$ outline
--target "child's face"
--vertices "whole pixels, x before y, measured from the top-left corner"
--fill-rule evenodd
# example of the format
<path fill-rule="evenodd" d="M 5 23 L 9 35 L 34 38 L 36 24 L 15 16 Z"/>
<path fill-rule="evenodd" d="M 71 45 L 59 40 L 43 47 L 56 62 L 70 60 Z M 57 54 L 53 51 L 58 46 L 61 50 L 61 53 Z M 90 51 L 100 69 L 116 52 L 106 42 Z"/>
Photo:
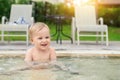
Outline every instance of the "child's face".
<path fill-rule="evenodd" d="M 34 44 L 37 49 L 45 50 L 49 48 L 50 44 L 50 34 L 48 29 L 46 28 L 44 28 L 39 31 L 34 33 L 32 39 L 32 44 Z"/>

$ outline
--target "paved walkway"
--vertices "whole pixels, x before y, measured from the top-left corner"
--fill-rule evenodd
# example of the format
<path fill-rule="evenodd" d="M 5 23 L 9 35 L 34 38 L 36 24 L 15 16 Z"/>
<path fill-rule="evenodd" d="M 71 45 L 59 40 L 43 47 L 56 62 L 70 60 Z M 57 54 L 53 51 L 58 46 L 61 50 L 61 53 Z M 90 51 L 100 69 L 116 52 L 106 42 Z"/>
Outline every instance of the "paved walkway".
<path fill-rule="evenodd" d="M 108 54 L 112 55 L 110 54 L 120 55 L 120 41 L 115 41 L 109 42 L 109 46 L 107 46 L 104 44 L 97 44 L 94 42 L 82 42 L 79 46 L 75 44 L 71 44 L 71 42 L 69 41 L 63 41 L 62 44 L 58 44 L 54 41 L 52 41 L 51 43 L 51 47 L 52 46 L 56 49 L 56 53 L 59 53 L 57 54 L 61 53 L 68 54 L 68 53 L 75 54 L 79 54 L 84 55 L 88 54 L 86 55 L 91 54 L 102 54 L 106 55 L 104 54 Z M 4 54 L 8 53 L 12 54 L 10 53 L 20 53 L 18 54 L 22 53 L 25 53 L 27 49 L 27 48 L 31 47 L 33 45 L 29 45 L 29 47 L 26 46 L 25 43 L 26 42 L 15 42 L 13 43 L 8 43 L 10 44 L 6 43 L 0 43 L 0 54 Z"/>

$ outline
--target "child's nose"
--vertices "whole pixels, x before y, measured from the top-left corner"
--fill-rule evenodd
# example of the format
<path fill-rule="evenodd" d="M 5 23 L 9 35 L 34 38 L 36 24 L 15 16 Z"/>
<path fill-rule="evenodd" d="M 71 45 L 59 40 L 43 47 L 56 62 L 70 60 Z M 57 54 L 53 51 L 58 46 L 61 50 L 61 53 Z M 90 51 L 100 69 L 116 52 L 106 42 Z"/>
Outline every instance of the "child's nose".
<path fill-rule="evenodd" d="M 44 42 L 48 40 L 47 39 L 43 39 Z"/>

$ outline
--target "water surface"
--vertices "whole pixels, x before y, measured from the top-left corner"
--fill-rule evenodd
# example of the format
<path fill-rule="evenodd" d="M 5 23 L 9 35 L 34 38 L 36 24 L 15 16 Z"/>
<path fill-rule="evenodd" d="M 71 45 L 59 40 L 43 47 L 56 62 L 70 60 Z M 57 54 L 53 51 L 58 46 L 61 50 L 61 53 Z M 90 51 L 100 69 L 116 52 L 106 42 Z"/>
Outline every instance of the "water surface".
<path fill-rule="evenodd" d="M 80 58 L 73 57 L 75 58 L 69 57 L 65 57 L 61 58 L 58 58 L 58 61 L 61 62 L 67 67 L 71 68 L 71 69 L 76 71 L 80 73 L 81 74 L 73 74 L 68 71 L 64 71 L 54 68 L 50 69 L 38 70 L 32 70 L 18 71 L 14 72 L 9 75 L 0 75 L 0 80 L 120 80 L 120 60 L 119 56 L 118 58 L 100 57 L 78 57 Z M 14 69 L 22 67 L 22 66 L 26 64 L 24 64 L 23 58 L 16 57 L 12 58 L 13 57 L 6 58 L 2 57 L 4 58 L 0 58 L 0 72 L 6 72 L 12 69 Z"/>

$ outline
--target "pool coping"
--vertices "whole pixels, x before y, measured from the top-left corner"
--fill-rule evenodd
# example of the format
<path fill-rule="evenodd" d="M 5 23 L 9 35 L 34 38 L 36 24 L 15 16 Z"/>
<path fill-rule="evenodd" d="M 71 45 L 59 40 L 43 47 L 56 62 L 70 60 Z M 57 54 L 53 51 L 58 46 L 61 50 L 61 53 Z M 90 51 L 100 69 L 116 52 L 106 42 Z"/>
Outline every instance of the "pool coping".
<path fill-rule="evenodd" d="M 79 57 L 83 56 L 87 57 L 94 56 L 116 56 L 120 57 L 120 50 L 59 50 L 61 51 L 57 50 L 56 52 L 57 56 L 66 56 Z M 20 50 L 16 51 L 8 51 L 10 50 L 6 51 L 2 50 L 4 51 L 0 51 L 0 56 L 21 56 L 19 55 L 23 56 L 25 56 L 23 55 L 27 52 L 25 51 Z"/>
<path fill-rule="evenodd" d="M 83 56 L 120 56 L 120 41 L 111 41 L 109 42 L 109 46 L 103 45 L 94 44 L 93 42 L 87 42 L 83 44 L 81 42 L 81 46 L 80 44 L 79 46 L 74 43 L 75 44 L 70 44 L 70 42 L 68 41 L 63 41 L 63 44 L 56 44 L 56 41 L 52 41 L 51 45 L 54 49 L 55 48 L 57 56 L 74 56 L 78 57 Z M 10 45 L 6 44 L 1 44 L 0 47 L 1 47 L 0 51 L 0 55 L 5 55 L 12 56 L 13 54 L 16 55 L 23 55 L 25 54 L 27 49 L 26 50 L 26 45 L 22 44 L 22 41 L 21 44 L 17 42 L 14 43 L 16 44 L 8 44 Z M 32 47 L 32 45 L 28 45 L 30 46 L 28 48 Z M 89 43 L 91 44 L 88 44 Z"/>

